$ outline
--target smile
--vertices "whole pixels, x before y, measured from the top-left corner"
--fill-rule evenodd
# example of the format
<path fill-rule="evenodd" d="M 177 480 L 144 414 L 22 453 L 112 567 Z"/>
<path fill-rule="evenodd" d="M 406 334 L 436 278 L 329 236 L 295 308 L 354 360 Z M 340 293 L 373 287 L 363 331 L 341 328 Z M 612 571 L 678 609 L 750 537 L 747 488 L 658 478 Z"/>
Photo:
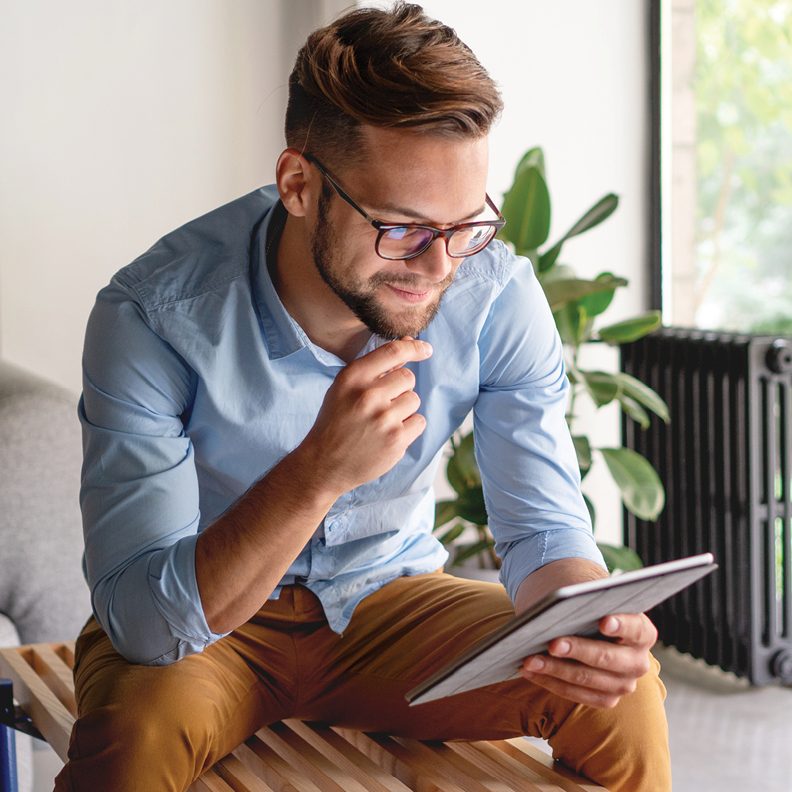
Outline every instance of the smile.
<path fill-rule="evenodd" d="M 426 301 L 433 293 L 432 289 L 419 291 L 412 288 L 406 288 L 387 283 L 386 282 L 385 286 L 394 294 L 399 298 L 407 302 L 414 303 L 418 303 Z"/>

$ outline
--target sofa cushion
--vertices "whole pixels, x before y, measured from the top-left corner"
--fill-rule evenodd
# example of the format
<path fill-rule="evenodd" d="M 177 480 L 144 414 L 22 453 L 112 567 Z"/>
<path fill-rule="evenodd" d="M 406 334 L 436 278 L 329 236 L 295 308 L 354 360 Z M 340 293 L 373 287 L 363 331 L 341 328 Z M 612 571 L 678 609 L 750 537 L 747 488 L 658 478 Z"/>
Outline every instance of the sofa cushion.
<path fill-rule="evenodd" d="M 90 613 L 88 590 L 81 572 L 82 532 L 78 498 L 81 463 L 81 434 L 76 412 L 77 399 L 73 394 L 7 363 L 0 362 L 0 558 L 0 611 L 12 619 L 23 643 L 63 640 L 76 637 Z"/>

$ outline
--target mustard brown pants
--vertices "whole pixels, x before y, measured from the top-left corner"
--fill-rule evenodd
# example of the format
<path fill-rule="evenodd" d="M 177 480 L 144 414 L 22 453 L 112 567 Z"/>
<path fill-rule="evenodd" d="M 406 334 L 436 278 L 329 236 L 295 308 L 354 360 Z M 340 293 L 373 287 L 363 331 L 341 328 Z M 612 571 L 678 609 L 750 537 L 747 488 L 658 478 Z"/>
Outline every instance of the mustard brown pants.
<path fill-rule="evenodd" d="M 403 695 L 455 656 L 514 615 L 511 602 L 500 585 L 463 580 L 440 572 L 397 579 L 363 600 L 342 636 L 329 629 L 319 600 L 303 585 L 285 586 L 278 600 L 268 601 L 252 620 L 199 653 L 162 668 L 133 665 L 118 654 L 93 618 L 77 641 L 75 678 L 79 715 L 72 734 L 68 762 L 56 780 L 56 791 L 183 792 L 200 774 L 263 726 L 288 717 L 426 740 L 482 740 L 529 735 L 548 739 L 557 760 L 615 792 L 670 792 L 671 784 L 663 686 L 658 677 L 658 663 L 639 681 L 638 688 L 611 710 L 597 709 L 564 700 L 525 680 L 514 680 L 409 708 Z"/>

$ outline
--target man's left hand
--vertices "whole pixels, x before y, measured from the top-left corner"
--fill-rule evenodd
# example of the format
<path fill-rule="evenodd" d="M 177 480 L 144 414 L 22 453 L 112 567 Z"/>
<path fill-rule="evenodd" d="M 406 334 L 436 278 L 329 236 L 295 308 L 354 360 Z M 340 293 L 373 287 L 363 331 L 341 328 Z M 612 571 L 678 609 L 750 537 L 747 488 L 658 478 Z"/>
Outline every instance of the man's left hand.
<path fill-rule="evenodd" d="M 620 614 L 604 617 L 599 624 L 600 632 L 614 642 L 570 636 L 555 639 L 549 643 L 549 654 L 535 655 L 526 658 L 521 669 L 523 677 L 567 699 L 590 706 L 605 708 L 615 707 L 621 697 L 633 691 L 639 678 L 649 671 L 650 666 L 649 651 L 657 639 L 657 630 L 645 614 Z"/>

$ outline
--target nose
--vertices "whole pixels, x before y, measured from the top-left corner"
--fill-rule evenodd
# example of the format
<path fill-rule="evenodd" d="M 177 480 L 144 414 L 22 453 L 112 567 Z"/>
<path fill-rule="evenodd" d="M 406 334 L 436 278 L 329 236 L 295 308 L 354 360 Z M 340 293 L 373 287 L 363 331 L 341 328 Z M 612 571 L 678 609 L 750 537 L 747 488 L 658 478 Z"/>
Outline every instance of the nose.
<path fill-rule="evenodd" d="M 432 283 L 441 283 L 455 267 L 458 262 L 447 254 L 447 238 L 437 238 L 425 251 L 418 256 L 405 262 L 411 271 L 421 275 Z"/>

